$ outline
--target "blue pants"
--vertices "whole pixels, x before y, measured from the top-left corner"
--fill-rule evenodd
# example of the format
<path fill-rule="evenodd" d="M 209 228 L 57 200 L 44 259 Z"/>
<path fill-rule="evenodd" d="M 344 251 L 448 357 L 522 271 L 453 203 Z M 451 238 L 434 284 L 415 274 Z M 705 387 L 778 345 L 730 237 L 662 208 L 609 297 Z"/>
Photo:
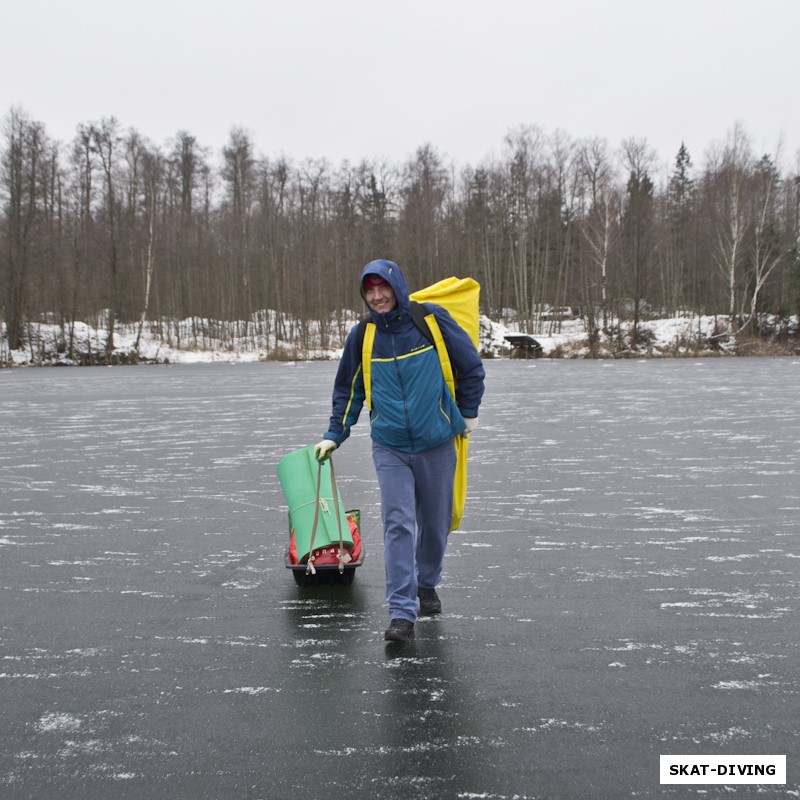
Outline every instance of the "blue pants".
<path fill-rule="evenodd" d="M 453 441 L 448 442 L 422 453 L 411 454 L 389 449 L 373 442 L 372 448 L 381 497 L 381 511 L 384 529 L 384 550 L 386 577 L 386 597 L 390 617 L 416 621 L 418 608 L 417 587 L 434 588 L 440 581 L 451 521 L 456 457 Z"/>

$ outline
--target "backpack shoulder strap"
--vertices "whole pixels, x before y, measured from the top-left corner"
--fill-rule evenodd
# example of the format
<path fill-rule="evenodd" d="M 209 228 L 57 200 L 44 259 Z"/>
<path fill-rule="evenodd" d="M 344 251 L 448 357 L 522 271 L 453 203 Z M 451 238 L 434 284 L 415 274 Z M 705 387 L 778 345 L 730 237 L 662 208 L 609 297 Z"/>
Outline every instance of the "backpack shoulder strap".
<path fill-rule="evenodd" d="M 431 329 L 427 321 L 428 316 L 433 316 L 420 302 L 410 300 L 410 313 L 413 322 L 418 329 L 430 342 L 435 343 Z"/>

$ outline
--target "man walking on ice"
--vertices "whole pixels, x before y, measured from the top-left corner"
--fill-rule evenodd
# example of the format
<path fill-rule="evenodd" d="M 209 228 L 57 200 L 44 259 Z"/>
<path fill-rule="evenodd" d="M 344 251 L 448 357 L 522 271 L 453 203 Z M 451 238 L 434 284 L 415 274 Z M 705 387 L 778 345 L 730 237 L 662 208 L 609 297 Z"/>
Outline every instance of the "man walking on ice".
<path fill-rule="evenodd" d="M 369 408 L 373 457 L 380 489 L 386 577 L 386 599 L 391 620 L 384 637 L 390 641 L 407 641 L 413 637 L 416 616 L 441 613 L 441 602 L 435 589 L 440 581 L 452 516 L 454 475 L 456 466 L 455 437 L 469 435 L 477 427 L 478 413 L 484 389 L 484 367 L 470 337 L 441 305 L 425 304 L 426 313 L 433 313 L 444 340 L 457 383 L 455 399 L 445 381 L 437 350 L 412 319 L 408 285 L 398 265 L 385 259 L 368 262 L 361 273 L 360 288 L 375 327 L 366 383 L 359 325 L 349 332 L 335 381 L 329 430 L 315 447 L 316 457 L 322 462 L 347 439 L 366 399 Z"/>

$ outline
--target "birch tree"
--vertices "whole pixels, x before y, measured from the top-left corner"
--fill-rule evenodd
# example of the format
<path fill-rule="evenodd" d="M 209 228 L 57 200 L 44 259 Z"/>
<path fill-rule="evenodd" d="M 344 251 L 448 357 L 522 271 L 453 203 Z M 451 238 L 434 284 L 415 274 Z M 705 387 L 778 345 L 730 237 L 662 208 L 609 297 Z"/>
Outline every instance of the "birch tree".
<path fill-rule="evenodd" d="M 579 165 L 588 188 L 588 201 L 581 218 L 581 231 L 589 252 L 589 264 L 595 268 L 585 271 L 584 293 L 587 319 L 590 336 L 594 336 L 597 325 L 594 307 L 599 301 L 602 332 L 608 334 L 609 313 L 608 302 L 608 272 L 619 209 L 618 198 L 614 183 L 613 166 L 605 140 L 595 138 L 583 143 L 579 151 Z"/>
<path fill-rule="evenodd" d="M 737 123 L 729 135 L 716 169 L 718 216 L 717 220 L 715 262 L 727 288 L 727 311 L 731 334 L 738 333 L 737 316 L 737 291 L 744 249 L 746 230 L 745 185 L 752 162 L 751 149 L 749 139 L 742 126 Z"/>
<path fill-rule="evenodd" d="M 788 254 L 789 248 L 784 245 L 779 229 L 776 210 L 779 188 L 779 175 L 771 158 L 765 155 L 755 167 L 753 182 L 754 220 L 750 259 L 751 264 L 749 314 L 744 324 L 758 329 L 758 309 L 761 292 L 770 276 Z"/>
<path fill-rule="evenodd" d="M 142 201 L 145 230 L 145 244 L 142 262 L 144 293 L 135 346 L 136 353 L 138 354 L 143 329 L 149 313 L 155 265 L 155 248 L 157 229 L 157 223 L 161 202 L 163 168 L 161 156 L 158 152 L 144 152 L 142 159 L 143 179 L 143 194 Z"/>

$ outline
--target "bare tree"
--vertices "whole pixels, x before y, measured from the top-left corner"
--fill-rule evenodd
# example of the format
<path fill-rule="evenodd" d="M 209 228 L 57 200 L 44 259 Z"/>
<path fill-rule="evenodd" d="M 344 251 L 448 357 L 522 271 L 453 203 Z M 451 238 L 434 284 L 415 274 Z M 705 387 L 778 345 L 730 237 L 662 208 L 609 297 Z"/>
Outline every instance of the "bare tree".
<path fill-rule="evenodd" d="M 360 259 L 365 262 L 388 253 L 393 249 L 394 225 L 399 204 L 397 171 L 385 161 L 377 162 L 364 162 L 357 167 L 358 183 L 357 200 L 361 223 L 360 246 Z"/>
<path fill-rule="evenodd" d="M 144 296 L 135 345 L 135 349 L 138 355 L 143 327 L 148 317 L 155 265 L 155 255 L 154 251 L 157 232 L 157 220 L 161 204 L 163 166 L 160 154 L 154 150 L 143 153 L 142 163 L 143 171 L 143 196 L 142 200 L 146 230 L 145 243 L 145 251 L 143 257 Z"/>
<path fill-rule="evenodd" d="M 5 266 L 2 282 L 5 290 L 4 312 L 6 317 L 9 349 L 18 349 L 23 344 L 25 319 L 28 312 L 28 297 L 33 269 L 34 249 L 38 243 L 37 230 L 39 199 L 39 174 L 42 169 L 46 151 L 46 136 L 42 124 L 32 121 L 19 109 L 12 109 L 5 124 L 6 147 L 0 168 L 0 185 L 2 189 L 6 246 L 3 250 Z"/>
<path fill-rule="evenodd" d="M 795 174 L 789 183 L 791 187 L 793 206 L 790 225 L 791 259 L 792 257 L 790 280 L 793 285 L 793 295 L 790 301 L 791 308 L 800 316 L 800 174 Z"/>
<path fill-rule="evenodd" d="M 653 249 L 654 217 L 654 185 L 650 176 L 650 171 L 656 155 L 644 140 L 626 139 L 622 145 L 623 162 L 629 175 L 626 190 L 626 196 L 622 222 L 622 233 L 625 244 L 626 263 L 632 274 L 630 284 L 633 297 L 633 326 L 632 335 L 634 343 L 638 343 L 639 331 L 643 303 L 648 284 Z"/>
<path fill-rule="evenodd" d="M 164 166 L 167 195 L 165 202 L 165 219 L 163 237 L 166 260 L 161 275 L 161 290 L 160 307 L 179 319 L 190 316 L 210 314 L 215 307 L 209 287 L 211 269 L 208 262 L 213 258 L 214 248 L 211 243 L 210 214 L 210 169 L 207 163 L 207 153 L 198 143 L 195 137 L 185 131 L 179 131 L 170 145 Z M 192 332 L 196 340 L 204 332 L 196 329 Z M 201 194 L 205 188 L 205 197 Z"/>
<path fill-rule="evenodd" d="M 551 140 L 552 161 L 549 212 L 546 218 L 549 262 L 553 268 L 547 271 L 555 274 L 544 276 L 551 278 L 551 283 L 543 287 L 542 300 L 560 308 L 574 304 L 572 283 L 573 247 L 578 220 L 579 187 L 581 182 L 578 146 L 564 131 L 556 131 Z M 563 319 L 561 312 L 551 314 L 550 332 L 560 332 Z"/>
<path fill-rule="evenodd" d="M 224 289 L 228 296 L 227 318 L 232 319 L 248 315 L 252 311 L 251 300 L 250 262 L 248 241 L 255 165 L 252 144 L 247 133 L 241 129 L 237 128 L 231 131 L 229 143 L 223 150 L 224 161 L 222 175 L 226 187 L 228 240 L 229 267 L 227 271 L 230 280 Z"/>
<path fill-rule="evenodd" d="M 424 285 L 436 281 L 439 269 L 441 221 L 444 215 L 444 203 L 450 188 L 447 173 L 443 166 L 441 158 L 434 148 L 428 144 L 418 149 L 413 160 L 406 165 L 401 192 L 403 204 L 400 213 L 400 239 L 398 247 L 402 257 L 394 256 L 407 265 L 409 279 L 412 285 Z"/>
<path fill-rule="evenodd" d="M 86 292 L 88 282 L 86 277 L 90 269 L 90 257 L 93 239 L 93 227 L 92 206 L 94 201 L 93 184 L 94 167 L 90 127 L 81 124 L 70 148 L 66 206 L 68 210 L 70 282 L 69 296 L 65 299 L 69 316 L 69 328 L 67 350 L 67 356 L 71 361 L 76 357 L 75 324 L 81 317 L 83 307 L 87 307 L 90 300 Z"/>
<path fill-rule="evenodd" d="M 509 264 L 513 289 L 513 306 L 522 313 L 522 324 L 530 331 L 535 309 L 534 271 L 532 257 L 536 209 L 536 194 L 535 189 L 537 177 L 540 173 L 544 138 L 540 130 L 532 127 L 523 127 L 506 135 L 506 144 L 509 154 L 507 166 L 507 187 L 509 226 Z"/>
<path fill-rule="evenodd" d="M 104 192 L 103 204 L 107 249 L 108 283 L 107 306 L 107 336 L 105 346 L 105 353 L 108 363 L 113 360 L 115 328 L 119 313 L 120 302 L 119 287 L 119 257 L 121 234 L 120 216 L 121 212 L 117 189 L 119 165 L 117 149 L 121 141 L 118 124 L 115 118 L 109 118 L 91 126 L 91 132 L 93 151 L 97 155 L 102 172 Z"/>
<path fill-rule="evenodd" d="M 464 187 L 464 218 L 466 262 L 471 265 L 475 276 L 481 282 L 481 300 L 488 313 L 498 314 L 502 306 L 500 298 L 501 282 L 499 278 L 499 263 L 494 245 L 497 241 L 494 231 L 496 224 L 492 206 L 490 170 L 484 166 L 475 170 L 465 170 L 462 176 Z"/>

